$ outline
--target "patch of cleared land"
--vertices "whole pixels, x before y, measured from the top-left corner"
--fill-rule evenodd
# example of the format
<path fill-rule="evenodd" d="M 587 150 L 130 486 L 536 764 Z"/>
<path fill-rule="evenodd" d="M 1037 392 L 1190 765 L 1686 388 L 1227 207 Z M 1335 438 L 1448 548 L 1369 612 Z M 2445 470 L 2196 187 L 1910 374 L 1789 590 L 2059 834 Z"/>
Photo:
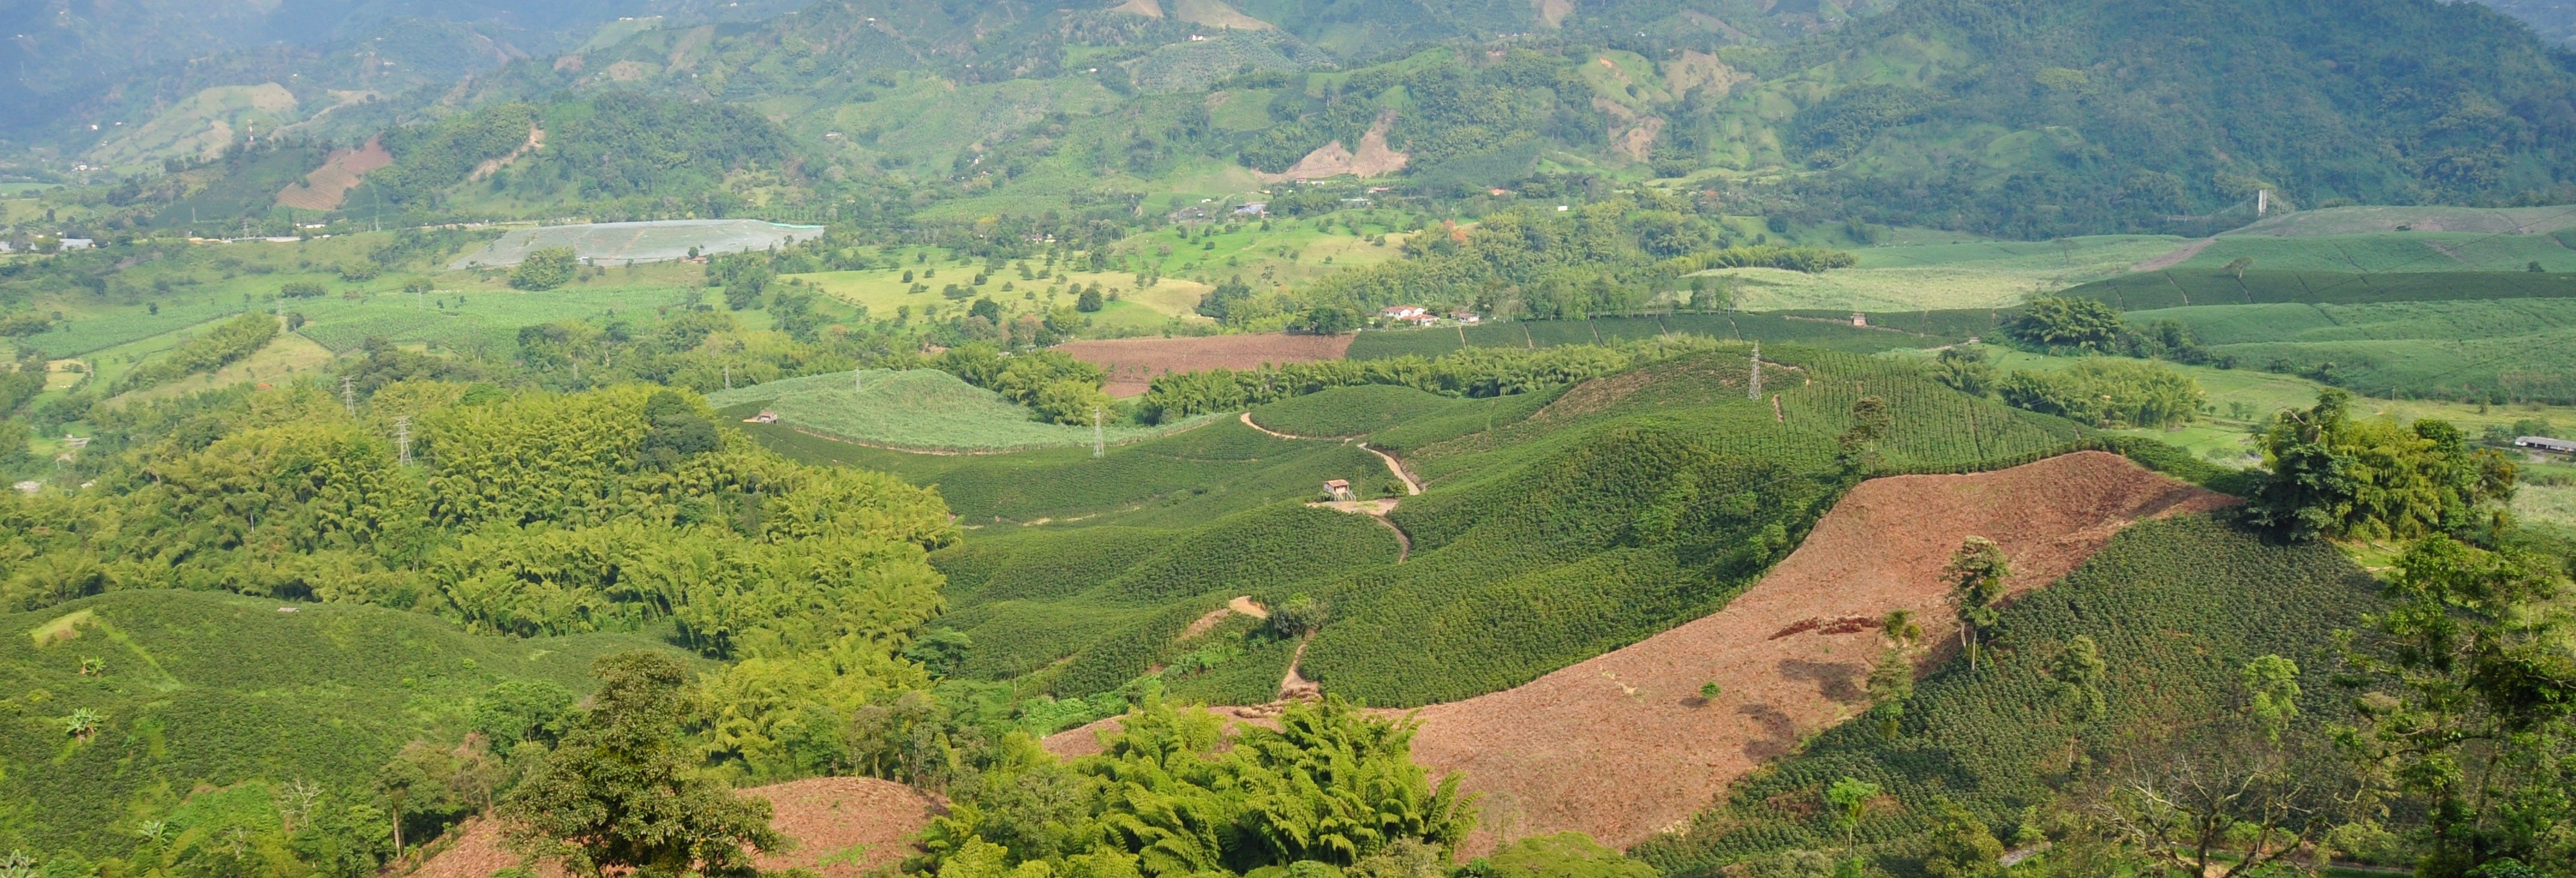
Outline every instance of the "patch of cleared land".
<path fill-rule="evenodd" d="M 1315 362 L 1341 359 L 1355 336 L 1347 335 L 1238 334 L 1190 338 L 1097 340 L 1066 343 L 1055 348 L 1080 360 L 1099 365 L 1111 371 L 1108 393 L 1119 398 L 1144 394 L 1155 376 L 1172 372 L 1185 372 L 1213 368 L 1252 369 L 1267 363 Z"/>
<path fill-rule="evenodd" d="M 869 778 L 818 778 L 744 790 L 740 794 L 770 801 L 775 811 L 771 825 L 796 843 L 788 850 L 758 857 L 761 870 L 809 869 L 829 878 L 855 878 L 894 866 L 914 850 L 909 838 L 928 825 L 931 818 L 945 810 L 937 801 L 903 784 Z M 484 878 L 523 865 L 524 859 L 506 849 L 500 824 L 480 818 L 453 832 L 453 843 L 410 874 L 414 878 Z M 549 863 L 537 872 L 547 878 L 561 878 L 568 873 Z"/>
<path fill-rule="evenodd" d="M 393 158 L 379 136 L 370 139 L 360 148 L 335 150 L 321 167 L 309 173 L 304 180 L 278 193 L 276 203 L 281 206 L 305 210 L 328 211 L 340 208 L 349 192 L 361 184 L 367 174 L 392 164 Z"/>

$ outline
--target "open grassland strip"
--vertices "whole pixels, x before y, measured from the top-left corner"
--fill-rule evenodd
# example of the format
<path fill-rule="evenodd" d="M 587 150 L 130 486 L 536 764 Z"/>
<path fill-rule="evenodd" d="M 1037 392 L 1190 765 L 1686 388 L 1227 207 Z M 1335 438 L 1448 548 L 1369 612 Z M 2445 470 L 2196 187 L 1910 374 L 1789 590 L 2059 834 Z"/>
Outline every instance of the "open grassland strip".
<path fill-rule="evenodd" d="M 1668 876 L 1708 876 L 1727 863 L 1788 848 L 1833 848 L 1844 836 L 1819 809 L 1808 808 L 1830 783 L 1847 776 L 1881 785 L 1891 804 L 1872 808 L 1852 832 L 1863 852 L 1885 865 L 1919 847 L 1939 819 L 1930 802 L 1947 797 L 1990 825 L 2009 826 L 2024 808 L 2051 800 L 2072 756 L 2108 760 L 2131 746 L 2230 709 L 2237 675 L 2246 662 L 2269 653 L 2291 658 L 2302 671 L 2301 714 L 2323 723 L 2345 714 L 2345 695 L 2328 681 L 2340 664 L 2334 631 L 2353 628 L 2377 606 L 2378 585 L 2330 545 L 2275 543 L 2207 516 L 2185 516 L 2131 527 L 2054 587 L 2007 605 L 1985 654 L 1994 660 L 1972 673 L 1954 656 L 1918 684 L 1892 737 L 1870 722 L 1846 722 L 1806 741 L 1769 771 L 1745 776 L 1718 806 L 1633 850 Z M 2069 713 L 2047 677 L 2048 664 L 2076 634 L 2093 637 L 2113 672 L 2101 686 L 2107 712 L 2090 722 Z M 1866 660 L 1882 645 L 1863 639 L 1851 651 Z M 1723 711 L 1709 711 L 1711 724 L 1730 721 Z"/>

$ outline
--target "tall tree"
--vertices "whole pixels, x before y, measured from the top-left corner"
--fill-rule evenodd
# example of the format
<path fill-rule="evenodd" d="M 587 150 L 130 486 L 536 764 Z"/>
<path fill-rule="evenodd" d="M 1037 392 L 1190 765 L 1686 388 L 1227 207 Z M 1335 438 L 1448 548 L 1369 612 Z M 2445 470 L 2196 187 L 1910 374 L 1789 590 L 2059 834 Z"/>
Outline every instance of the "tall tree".
<path fill-rule="evenodd" d="M 528 779 L 512 791 L 500 809 L 516 845 L 525 851 L 560 861 L 577 875 L 678 876 L 691 873 L 719 878 L 759 875 L 746 848 L 767 852 L 781 848 L 786 840 L 769 826 L 771 807 L 764 801 L 741 797 L 695 768 L 695 753 L 681 737 L 682 727 L 693 714 L 686 667 L 668 654 L 638 651 L 602 657 L 593 668 L 602 683 L 589 709 L 573 720 L 562 741 Z"/>
<path fill-rule="evenodd" d="M 1951 588 L 1950 598 L 1961 626 L 1961 643 L 1974 670 L 1978 663 L 1983 632 L 1994 624 L 1999 612 L 1995 604 L 2002 596 L 2010 575 L 2009 560 L 1995 542 L 1982 536 L 1969 536 L 1953 555 L 1944 572 L 1944 578 Z"/>
<path fill-rule="evenodd" d="M 2449 878 L 2510 857 L 2551 873 L 2576 868 L 2576 853 L 2555 828 L 2576 823 L 2576 802 L 2567 791 L 2576 784 L 2576 739 L 2576 660 L 2567 646 L 2576 629 L 2554 604 L 2564 588 L 2559 574 L 2516 554 L 2484 551 L 2439 534 L 2421 541 L 2402 558 L 2384 593 L 2394 607 L 2373 619 L 2388 648 L 2382 653 L 2356 652 L 2349 661 L 2396 684 L 2360 700 L 2362 729 L 2345 743 L 2382 794 L 2408 802 L 2421 821 L 2416 830 L 2427 853 L 2417 874 Z"/>

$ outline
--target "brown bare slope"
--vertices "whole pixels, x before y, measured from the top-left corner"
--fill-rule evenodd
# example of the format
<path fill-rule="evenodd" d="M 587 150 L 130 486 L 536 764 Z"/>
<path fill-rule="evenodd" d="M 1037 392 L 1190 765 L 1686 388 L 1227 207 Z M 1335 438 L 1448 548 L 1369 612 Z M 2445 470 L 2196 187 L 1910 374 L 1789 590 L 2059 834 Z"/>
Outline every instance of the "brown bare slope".
<path fill-rule="evenodd" d="M 812 869 L 829 878 L 854 878 L 896 863 L 913 851 L 908 838 L 920 831 L 941 808 L 935 800 L 905 785 L 871 778 L 818 778 L 745 790 L 742 794 L 770 800 L 776 812 L 771 825 L 796 843 L 790 850 L 758 858 L 762 870 Z M 453 844 L 412 873 L 412 878 L 483 878 L 521 864 L 520 858 L 505 849 L 498 824 L 478 819 L 459 829 Z M 563 875 L 560 869 L 546 868 L 540 874 L 553 878 Z"/>
<path fill-rule="evenodd" d="M 1938 573 L 1966 536 L 1996 539 L 2013 561 L 2015 593 L 2054 582 L 2138 519 L 2218 508 L 2233 500 L 2143 470 L 2119 455 L 2084 451 L 2002 471 L 1972 475 L 1896 477 L 1867 481 L 1844 498 L 1787 560 L 1719 612 L 1508 691 L 1423 709 L 1415 757 L 1437 771 L 1463 771 L 1465 788 L 1486 794 L 1485 819 L 1466 850 L 1480 854 L 1502 840 L 1571 829 L 1623 848 L 1687 819 L 1743 774 L 1866 706 L 1862 684 L 1883 644 L 1877 623 L 1892 610 L 1916 610 L 1933 643 L 1955 636 Z M 1701 684 L 1714 681 L 1724 693 L 1706 705 L 1696 696 Z"/>

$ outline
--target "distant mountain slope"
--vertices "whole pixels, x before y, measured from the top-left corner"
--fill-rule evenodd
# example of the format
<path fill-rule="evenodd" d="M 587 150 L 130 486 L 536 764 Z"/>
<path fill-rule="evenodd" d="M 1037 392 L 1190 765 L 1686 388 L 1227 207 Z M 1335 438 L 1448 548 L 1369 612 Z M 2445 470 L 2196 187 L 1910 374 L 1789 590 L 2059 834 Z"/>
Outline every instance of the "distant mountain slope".
<path fill-rule="evenodd" d="M 404 88 L 456 78 L 518 58 L 577 46 L 601 26 L 625 18 L 660 16 L 670 23 L 756 20 L 795 10 L 811 0 L 565 0 L 527 4 L 502 0 L 293 0 L 265 2 L 182 0 L 128 0 L 110 3 L 0 3 L 0 114 L 0 142 L 63 135 L 44 130 L 69 118 L 113 128 L 126 103 L 167 103 L 208 87 L 273 81 L 306 90 Z"/>
<path fill-rule="evenodd" d="M 2563 43 L 2576 44 L 2576 0 L 2478 0 L 2530 25 L 2545 38 Z"/>
<path fill-rule="evenodd" d="M 2023 236 L 2147 226 L 2159 215 L 2202 214 L 2270 189 L 2298 204 L 2476 202 L 2566 186 L 2576 178 L 2576 57 L 2533 39 L 2527 29 L 2483 5 L 2426 0 L 1914 0 L 1891 13 L 1769 55 L 1755 72 L 1769 75 L 1760 89 L 1739 90 L 1731 116 L 1761 120 L 1783 101 L 1802 107 L 1781 124 L 1783 160 L 1825 170 L 1843 206 L 1891 221 L 1924 222 L 1979 204 L 1983 230 Z"/>

